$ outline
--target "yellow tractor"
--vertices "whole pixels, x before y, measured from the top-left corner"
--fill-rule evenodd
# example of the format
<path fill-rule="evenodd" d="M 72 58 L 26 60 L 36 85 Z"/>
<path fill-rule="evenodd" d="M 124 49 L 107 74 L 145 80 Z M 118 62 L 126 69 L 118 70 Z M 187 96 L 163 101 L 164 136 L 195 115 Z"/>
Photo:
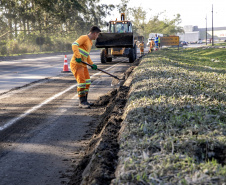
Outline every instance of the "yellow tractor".
<path fill-rule="evenodd" d="M 125 20 L 125 14 L 121 12 L 121 20 L 117 22 L 117 18 L 115 21 L 111 21 L 107 23 L 108 29 L 108 33 L 100 33 L 99 36 L 96 41 L 96 47 L 99 48 L 104 48 L 101 52 L 101 63 L 111 62 L 112 58 L 121 57 L 128 57 L 131 63 L 135 61 L 137 57 L 137 50 L 136 41 L 134 40 L 133 33 L 132 25 L 131 21 Z"/>

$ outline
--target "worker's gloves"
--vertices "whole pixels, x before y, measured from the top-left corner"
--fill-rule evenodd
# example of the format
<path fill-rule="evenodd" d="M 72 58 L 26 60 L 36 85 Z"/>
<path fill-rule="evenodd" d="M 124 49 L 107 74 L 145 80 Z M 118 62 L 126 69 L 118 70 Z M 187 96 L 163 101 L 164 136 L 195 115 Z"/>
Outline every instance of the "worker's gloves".
<path fill-rule="evenodd" d="M 97 65 L 93 64 L 91 68 L 94 70 L 97 70 Z"/>
<path fill-rule="evenodd" d="M 76 62 L 81 63 L 82 59 L 81 61 L 81 58 L 76 58 Z"/>

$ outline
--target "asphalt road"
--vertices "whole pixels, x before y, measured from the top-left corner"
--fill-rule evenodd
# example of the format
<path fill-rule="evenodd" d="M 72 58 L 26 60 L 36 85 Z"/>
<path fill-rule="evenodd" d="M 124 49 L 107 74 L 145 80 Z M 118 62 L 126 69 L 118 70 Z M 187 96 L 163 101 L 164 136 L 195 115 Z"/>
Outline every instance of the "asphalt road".
<path fill-rule="evenodd" d="M 81 109 L 78 108 L 78 99 L 76 89 L 76 82 L 72 73 L 61 73 L 63 66 L 64 55 L 8 61 L 0 61 L 0 84 L 2 93 L 0 96 L 0 185 L 14 185 L 55 184 L 66 184 L 69 180 L 68 176 L 72 175 L 73 166 L 77 164 L 84 154 L 84 150 L 98 123 L 100 117 L 105 110 L 101 108 Z M 116 87 L 111 86 L 112 78 L 107 75 L 90 69 L 92 83 L 89 95 L 89 100 L 93 102 L 106 93 Z M 114 59 L 112 63 L 100 64 L 99 52 L 91 52 L 91 58 L 98 67 L 116 75 L 120 77 L 130 65 L 127 58 L 122 58 Z M 68 61 L 70 61 L 71 55 L 67 55 Z M 10 89 L 17 87 L 17 89 L 12 90 Z M 38 83 L 30 83 L 36 81 Z"/>
<path fill-rule="evenodd" d="M 64 55 L 60 54 L 62 55 L 56 55 L 40 57 L 35 56 L 34 58 L 29 58 L 14 60 L 4 61 L 0 61 L 0 94 L 7 92 L 12 89 L 22 87 L 20 86 L 25 86 L 30 83 L 33 82 L 47 78 L 64 75 L 60 72 L 63 70 L 64 62 Z M 92 60 L 96 65 L 100 64 L 100 51 L 92 51 L 91 54 Z M 200 47 L 206 44 L 190 44 L 182 47 L 188 48 L 191 47 Z M 73 54 L 68 54 L 67 57 L 68 65 L 70 71 L 70 62 L 72 55 Z M 146 53 L 148 50 L 148 48 L 145 48 Z M 117 58 L 116 60 L 113 61 L 117 61 Z"/>
<path fill-rule="evenodd" d="M 0 61 L 0 94 L 10 90 L 11 89 L 23 86 L 27 84 L 38 80 L 60 75 L 64 65 L 64 55 L 53 55 L 51 56 L 39 57 L 35 56 L 32 58 L 28 58 L 15 60 L 5 61 Z M 95 52 L 91 52 L 92 59 L 95 64 L 101 63 L 99 57 L 100 59 L 99 51 L 93 51 Z M 68 64 L 70 64 L 70 60 L 71 60 L 72 54 L 68 54 L 67 57 Z M 70 69 L 70 65 L 68 66 Z"/>

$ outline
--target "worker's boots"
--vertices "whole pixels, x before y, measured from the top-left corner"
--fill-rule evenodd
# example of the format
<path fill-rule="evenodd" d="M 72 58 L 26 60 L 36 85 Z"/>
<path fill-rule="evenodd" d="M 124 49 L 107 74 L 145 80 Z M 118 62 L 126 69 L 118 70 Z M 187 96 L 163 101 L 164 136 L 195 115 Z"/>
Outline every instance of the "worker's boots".
<path fill-rule="evenodd" d="M 87 100 L 88 99 L 88 95 L 87 93 L 85 97 L 86 97 L 86 104 L 90 106 L 91 106 L 95 105 L 93 103 L 89 103 Z"/>
<path fill-rule="evenodd" d="M 86 96 L 82 96 L 84 97 L 79 97 L 79 102 L 80 100 L 79 105 L 79 107 L 82 108 L 86 109 L 90 108 L 90 105 L 87 104 L 87 102 L 86 98 L 87 100 Z"/>

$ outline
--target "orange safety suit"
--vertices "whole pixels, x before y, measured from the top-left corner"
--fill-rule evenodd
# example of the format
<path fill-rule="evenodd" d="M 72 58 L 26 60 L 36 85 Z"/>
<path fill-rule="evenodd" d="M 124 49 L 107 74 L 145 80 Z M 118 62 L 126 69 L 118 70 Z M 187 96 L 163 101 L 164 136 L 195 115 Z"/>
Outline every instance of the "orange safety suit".
<path fill-rule="evenodd" d="M 139 46 L 141 55 L 142 54 L 144 53 L 144 43 L 140 43 Z"/>
<path fill-rule="evenodd" d="M 86 64 L 76 62 L 76 58 L 81 58 L 81 60 L 88 63 L 92 65 L 93 63 L 89 55 L 92 45 L 93 44 L 91 39 L 87 36 L 89 35 L 81 35 L 72 45 L 73 55 L 71 60 L 70 63 L 70 67 L 72 72 L 76 79 L 78 84 L 77 87 L 78 97 L 82 97 L 87 95 L 88 93 L 91 82 L 90 76 Z"/>
<path fill-rule="evenodd" d="M 151 40 L 149 44 L 150 44 L 150 47 L 149 52 L 153 51 L 152 50 L 152 47 L 153 49 L 155 45 L 154 40 Z"/>

